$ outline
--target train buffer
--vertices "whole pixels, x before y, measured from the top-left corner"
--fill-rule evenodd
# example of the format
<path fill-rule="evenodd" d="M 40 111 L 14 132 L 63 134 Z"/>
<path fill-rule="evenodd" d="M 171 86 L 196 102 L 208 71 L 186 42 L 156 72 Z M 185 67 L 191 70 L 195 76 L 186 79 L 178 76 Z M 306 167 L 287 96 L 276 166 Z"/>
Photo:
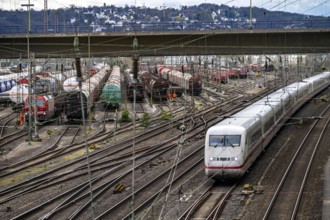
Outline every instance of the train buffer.
<path fill-rule="evenodd" d="M 113 194 L 116 194 L 121 193 L 125 190 L 125 186 L 123 184 L 119 183 L 115 186 L 114 192 L 113 190 Z"/>

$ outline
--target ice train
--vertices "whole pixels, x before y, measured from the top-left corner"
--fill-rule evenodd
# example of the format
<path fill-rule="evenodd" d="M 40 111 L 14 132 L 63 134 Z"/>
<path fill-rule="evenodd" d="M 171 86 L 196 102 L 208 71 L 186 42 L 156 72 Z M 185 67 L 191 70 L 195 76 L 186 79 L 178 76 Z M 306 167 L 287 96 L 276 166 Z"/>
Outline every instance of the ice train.
<path fill-rule="evenodd" d="M 219 180 L 233 180 L 242 177 L 278 131 L 283 123 L 309 99 L 330 85 L 330 72 L 324 72 L 322 73 L 295 83 L 278 90 L 235 114 L 229 118 L 225 119 L 208 129 L 205 138 L 205 150 L 204 154 L 205 168 L 205 172 L 208 177 Z"/>

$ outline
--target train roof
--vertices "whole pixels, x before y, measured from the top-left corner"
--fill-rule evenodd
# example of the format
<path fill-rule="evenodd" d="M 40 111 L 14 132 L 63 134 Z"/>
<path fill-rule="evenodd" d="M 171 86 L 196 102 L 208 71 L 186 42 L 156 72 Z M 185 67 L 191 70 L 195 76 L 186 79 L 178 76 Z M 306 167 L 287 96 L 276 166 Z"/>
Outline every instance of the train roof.
<path fill-rule="evenodd" d="M 330 78 L 330 72 L 323 72 L 323 73 L 316 75 L 310 77 L 303 80 L 303 81 L 308 82 L 312 82 L 317 80 L 329 78 L 328 79 Z"/>
<path fill-rule="evenodd" d="M 286 87 L 282 88 L 263 98 L 235 114 L 229 118 L 225 119 L 214 126 L 215 127 L 227 125 L 226 126 L 230 126 L 234 129 L 238 126 L 244 128 L 248 127 L 253 123 L 260 120 L 260 117 L 263 117 L 268 112 L 277 107 L 278 103 L 281 103 L 282 100 L 290 99 L 290 96 L 297 92 L 298 89 L 304 87 L 309 87 L 309 82 L 313 82 L 326 77 L 330 79 L 330 75 L 329 71 L 324 73 L 320 74 L 299 82 L 294 83 Z"/>

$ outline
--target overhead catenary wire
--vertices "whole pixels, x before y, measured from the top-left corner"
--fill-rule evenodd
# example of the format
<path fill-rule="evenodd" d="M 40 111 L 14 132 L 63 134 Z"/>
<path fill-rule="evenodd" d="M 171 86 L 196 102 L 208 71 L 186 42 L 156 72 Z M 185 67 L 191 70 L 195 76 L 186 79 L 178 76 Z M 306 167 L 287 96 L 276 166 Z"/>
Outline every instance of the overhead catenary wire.
<path fill-rule="evenodd" d="M 325 1 L 311 8 L 306 10 L 306 11 L 300 13 L 305 14 L 307 12 L 308 12 L 314 9 L 319 7 L 328 2 L 328 0 Z"/>

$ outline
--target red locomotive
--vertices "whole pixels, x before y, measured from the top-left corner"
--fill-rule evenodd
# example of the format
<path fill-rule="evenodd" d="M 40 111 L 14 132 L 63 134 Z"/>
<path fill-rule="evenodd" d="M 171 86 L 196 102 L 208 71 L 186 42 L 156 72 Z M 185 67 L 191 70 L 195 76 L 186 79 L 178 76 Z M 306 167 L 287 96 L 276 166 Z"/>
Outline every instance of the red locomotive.
<path fill-rule="evenodd" d="M 37 118 L 38 122 L 44 122 L 55 118 L 59 116 L 63 110 L 65 105 L 64 94 L 55 96 L 51 95 L 37 95 L 35 101 L 33 96 L 31 102 L 31 106 L 32 116 L 34 116 L 34 107 L 36 104 L 37 108 Z M 27 97 L 24 103 L 24 108 L 26 117 L 25 117 L 28 121 L 29 107 L 29 101 Z"/>

